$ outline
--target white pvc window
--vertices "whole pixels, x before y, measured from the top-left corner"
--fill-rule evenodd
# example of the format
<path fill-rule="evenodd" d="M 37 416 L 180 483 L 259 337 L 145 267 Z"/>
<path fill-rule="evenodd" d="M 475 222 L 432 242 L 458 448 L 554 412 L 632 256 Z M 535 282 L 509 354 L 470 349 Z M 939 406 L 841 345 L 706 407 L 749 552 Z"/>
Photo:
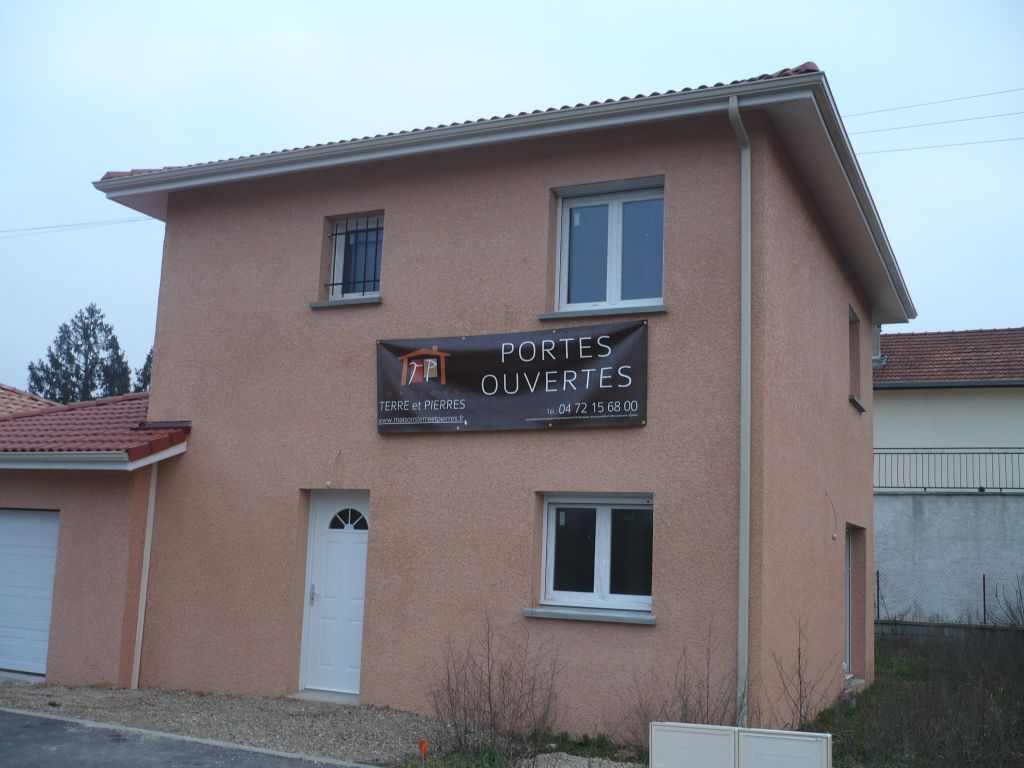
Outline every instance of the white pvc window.
<path fill-rule="evenodd" d="M 545 500 L 544 577 L 543 603 L 569 606 L 651 611 L 653 535 L 653 506 L 651 498 L 646 496 L 548 496 Z"/>
<path fill-rule="evenodd" d="M 664 230 L 664 189 L 656 188 L 581 197 L 563 197 L 561 203 L 558 300 L 559 309 L 577 310 L 650 306 L 662 304 L 663 298 Z"/>

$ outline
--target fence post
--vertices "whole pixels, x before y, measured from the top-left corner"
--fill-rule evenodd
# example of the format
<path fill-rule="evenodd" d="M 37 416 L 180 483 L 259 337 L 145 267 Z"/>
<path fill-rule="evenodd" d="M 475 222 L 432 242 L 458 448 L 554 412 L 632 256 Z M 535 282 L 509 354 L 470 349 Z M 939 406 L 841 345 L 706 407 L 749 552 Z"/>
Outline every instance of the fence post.
<path fill-rule="evenodd" d="M 880 574 L 879 570 L 876 570 L 875 586 L 876 588 L 876 599 L 875 604 L 876 610 L 876 614 L 875 616 L 876 620 L 880 619 Z"/>
<path fill-rule="evenodd" d="M 986 576 L 984 573 L 982 576 L 983 598 L 983 624 L 987 624 L 987 595 L 986 580 Z"/>

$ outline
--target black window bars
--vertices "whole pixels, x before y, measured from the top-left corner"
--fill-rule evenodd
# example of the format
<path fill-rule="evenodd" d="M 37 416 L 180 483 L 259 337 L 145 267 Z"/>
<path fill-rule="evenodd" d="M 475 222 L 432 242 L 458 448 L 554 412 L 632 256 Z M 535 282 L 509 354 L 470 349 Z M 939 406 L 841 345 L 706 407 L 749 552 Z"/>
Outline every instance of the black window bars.
<path fill-rule="evenodd" d="M 370 295 L 380 293 L 383 234 L 383 215 L 339 220 L 335 222 L 334 231 L 328 235 L 334 242 L 334 253 L 331 282 L 325 284 L 329 298 Z"/>

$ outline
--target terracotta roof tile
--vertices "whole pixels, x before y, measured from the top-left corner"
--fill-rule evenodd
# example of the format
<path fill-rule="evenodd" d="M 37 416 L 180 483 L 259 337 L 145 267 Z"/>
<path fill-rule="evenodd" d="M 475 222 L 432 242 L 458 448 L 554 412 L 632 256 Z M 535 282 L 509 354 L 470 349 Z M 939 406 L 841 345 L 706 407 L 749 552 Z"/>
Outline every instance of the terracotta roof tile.
<path fill-rule="evenodd" d="M 493 122 L 546 113 L 572 110 L 606 104 L 655 98 L 685 92 L 707 90 L 746 83 L 776 79 L 805 74 L 821 72 L 815 62 L 806 62 L 798 66 L 783 69 L 771 74 L 763 74 L 748 78 L 735 80 L 728 83 L 719 82 L 711 86 L 705 85 L 632 96 L 623 96 L 618 99 L 609 99 L 548 108 L 465 121 L 361 137 L 355 137 L 348 139 L 223 159 L 221 160 L 151 169 L 133 169 L 129 171 L 108 171 L 100 180 L 107 180 L 131 176 L 137 176 L 196 167 L 213 165 L 223 162 L 261 157 L 280 155 L 296 151 L 355 143 L 388 137 L 419 133 L 489 122 Z"/>
<path fill-rule="evenodd" d="M 0 417 L 9 415 L 16 412 L 26 410 L 35 410 L 57 404 L 53 402 L 34 394 L 0 383 Z"/>
<path fill-rule="evenodd" d="M 149 393 L 137 393 L 66 405 L 55 405 L 0 418 L 0 453 L 49 452 L 126 452 L 130 461 L 136 460 L 184 441 L 189 430 L 187 423 L 146 424 Z"/>
<path fill-rule="evenodd" d="M 874 369 L 875 384 L 942 382 L 993 382 L 1024 381 L 1024 328 L 1008 328 L 942 332 L 881 334 L 881 352 L 886 358 L 885 364 Z"/>

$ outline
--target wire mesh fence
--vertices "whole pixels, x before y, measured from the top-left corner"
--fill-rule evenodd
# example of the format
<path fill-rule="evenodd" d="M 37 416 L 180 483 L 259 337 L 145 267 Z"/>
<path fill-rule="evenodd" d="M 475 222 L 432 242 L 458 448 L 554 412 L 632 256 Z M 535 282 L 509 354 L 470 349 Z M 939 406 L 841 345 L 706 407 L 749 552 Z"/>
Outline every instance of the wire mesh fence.
<path fill-rule="evenodd" d="M 928 571 L 918 571 L 912 575 L 887 573 L 879 570 L 875 571 L 875 619 L 889 621 L 910 621 L 942 624 L 1024 626 L 1024 574 L 965 572 L 949 569 Z"/>

